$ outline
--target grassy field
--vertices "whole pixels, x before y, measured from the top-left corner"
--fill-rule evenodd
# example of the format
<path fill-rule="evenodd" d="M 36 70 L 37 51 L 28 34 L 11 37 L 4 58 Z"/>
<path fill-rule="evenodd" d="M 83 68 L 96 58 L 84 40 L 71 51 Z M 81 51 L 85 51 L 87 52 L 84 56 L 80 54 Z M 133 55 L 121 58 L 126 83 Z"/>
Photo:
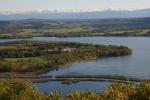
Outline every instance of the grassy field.
<path fill-rule="evenodd" d="M 12 63 L 10 62 L 14 63 L 13 62 L 21 61 L 25 61 L 26 62 L 32 59 L 32 61 L 37 63 L 40 64 L 45 64 L 49 62 L 45 59 L 46 58 L 39 56 L 41 57 L 33 57 L 19 58 L 4 58 L 4 60 L 7 60 L 5 61 Z"/>

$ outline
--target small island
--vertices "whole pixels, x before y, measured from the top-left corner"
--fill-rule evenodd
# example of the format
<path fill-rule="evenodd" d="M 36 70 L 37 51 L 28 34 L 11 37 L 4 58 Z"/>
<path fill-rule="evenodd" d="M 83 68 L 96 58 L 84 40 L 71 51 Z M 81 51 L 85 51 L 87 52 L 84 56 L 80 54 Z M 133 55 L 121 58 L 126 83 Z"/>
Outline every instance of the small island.
<path fill-rule="evenodd" d="M 79 61 L 84 61 L 91 60 L 104 57 L 112 57 L 123 56 L 132 54 L 132 50 L 130 48 L 122 46 L 108 45 L 100 45 L 88 44 L 69 42 L 52 42 L 42 41 L 24 40 L 20 40 L 22 41 L 6 42 L 0 43 L 0 73 L 2 74 L 11 72 L 15 72 L 17 74 L 29 74 L 27 75 L 39 74 L 44 73 L 51 70 L 56 69 L 66 64 L 68 64 Z"/>

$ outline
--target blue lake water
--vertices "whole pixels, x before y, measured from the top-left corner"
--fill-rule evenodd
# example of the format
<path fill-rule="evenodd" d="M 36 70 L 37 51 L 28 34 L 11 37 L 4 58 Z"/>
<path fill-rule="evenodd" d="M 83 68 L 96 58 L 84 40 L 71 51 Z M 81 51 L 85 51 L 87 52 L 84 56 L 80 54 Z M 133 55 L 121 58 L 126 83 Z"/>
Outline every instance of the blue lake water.
<path fill-rule="evenodd" d="M 80 62 L 76 62 L 72 64 L 68 65 L 62 67 L 57 70 L 51 71 L 45 74 L 52 75 L 59 75 L 72 74 L 99 75 L 105 74 L 112 75 L 117 75 L 134 77 L 143 78 L 150 78 L 150 38 L 148 37 L 76 37 L 66 38 L 46 37 L 35 37 L 31 40 L 37 40 L 56 41 L 60 41 L 77 42 L 84 43 L 103 44 L 122 45 L 126 46 L 132 49 L 133 50 L 133 54 L 129 56 L 119 57 L 103 58 L 90 61 L 86 62 L 82 61 Z M 62 82 L 49 82 L 45 83 L 38 83 L 32 84 L 35 86 L 39 88 L 39 90 L 48 92 L 56 90 L 58 90 L 64 93 L 77 90 L 83 90 L 90 89 L 94 91 L 104 88 L 108 86 L 108 83 L 104 82 L 103 83 L 97 82 L 81 82 L 76 84 L 70 85 L 65 85 L 60 83 Z M 3 40 L 1 38 L 0 42 L 13 41 L 13 39 Z"/>
<path fill-rule="evenodd" d="M 134 77 L 143 78 L 150 78 L 150 38 L 146 37 L 77 37 L 65 38 L 47 37 L 36 37 L 32 39 L 34 40 L 38 40 L 57 41 L 62 41 L 77 42 L 84 43 L 103 44 L 122 45 L 126 46 L 132 49 L 133 50 L 133 54 L 129 56 L 119 57 L 103 58 L 87 62 L 77 62 L 73 64 L 65 66 L 61 68 L 56 71 L 52 71 L 46 74 L 50 75 L 53 74 L 57 75 L 72 74 L 83 74 L 87 75 L 91 74 L 98 75 L 100 74 L 119 75 Z"/>
<path fill-rule="evenodd" d="M 54 81 L 54 82 L 38 83 L 35 83 L 33 84 L 36 88 L 37 86 L 40 91 L 45 91 L 43 92 L 49 93 L 53 91 L 61 91 L 61 93 L 66 94 L 70 92 L 76 91 L 80 91 L 91 90 L 94 92 L 100 92 L 110 85 L 110 83 L 104 82 L 98 82 L 84 81 L 74 84 L 69 85 L 63 84 L 62 83 L 58 81 Z"/>

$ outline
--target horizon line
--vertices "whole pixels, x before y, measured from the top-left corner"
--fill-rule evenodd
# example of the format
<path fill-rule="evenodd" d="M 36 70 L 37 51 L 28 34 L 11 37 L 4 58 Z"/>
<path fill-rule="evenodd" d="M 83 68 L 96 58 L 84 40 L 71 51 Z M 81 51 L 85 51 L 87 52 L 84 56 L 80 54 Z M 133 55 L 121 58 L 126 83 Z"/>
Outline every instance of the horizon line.
<path fill-rule="evenodd" d="M 0 11 L 1 14 L 10 14 L 25 13 L 44 13 L 45 11 L 45 13 L 49 12 L 56 13 L 78 13 L 91 12 L 95 12 L 110 11 L 134 11 L 141 10 L 150 9 L 150 6 L 149 8 L 145 8 L 131 9 L 118 9 L 120 8 L 116 9 L 112 9 L 110 8 L 101 10 L 95 9 L 91 10 L 93 9 L 85 9 L 87 10 L 83 9 L 68 9 L 64 10 L 54 9 L 41 9 L 26 11 L 2 11 L 4 12 Z"/>

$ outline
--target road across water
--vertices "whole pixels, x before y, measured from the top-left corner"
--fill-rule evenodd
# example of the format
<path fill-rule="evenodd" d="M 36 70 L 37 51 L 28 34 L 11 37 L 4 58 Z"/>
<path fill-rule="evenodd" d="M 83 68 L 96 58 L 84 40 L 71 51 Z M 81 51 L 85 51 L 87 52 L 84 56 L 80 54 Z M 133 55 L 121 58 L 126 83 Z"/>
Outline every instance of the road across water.
<path fill-rule="evenodd" d="M 0 79 L 3 80 L 13 79 L 18 80 L 32 80 L 30 81 L 38 80 L 36 81 L 41 80 L 41 82 L 46 81 L 58 81 L 71 80 L 86 81 L 95 81 L 110 82 L 116 82 L 114 81 L 127 82 L 129 81 L 134 82 L 149 81 L 150 81 L 150 79 L 133 78 L 131 77 L 118 76 L 112 75 L 59 75 L 55 76 L 49 75 L 45 75 L 47 76 L 18 76 L 14 78 L 6 77 L 8 76 L 2 77 L 1 75 Z"/>

